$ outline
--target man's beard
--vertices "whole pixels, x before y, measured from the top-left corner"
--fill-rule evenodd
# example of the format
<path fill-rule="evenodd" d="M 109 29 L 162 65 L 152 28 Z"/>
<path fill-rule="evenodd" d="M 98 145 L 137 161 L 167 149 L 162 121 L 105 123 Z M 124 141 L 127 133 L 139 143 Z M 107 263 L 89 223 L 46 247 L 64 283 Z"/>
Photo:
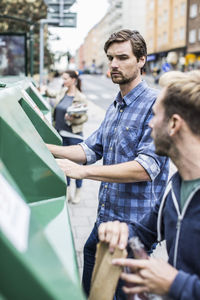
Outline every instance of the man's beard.
<path fill-rule="evenodd" d="M 113 77 L 112 75 L 112 71 L 111 73 L 111 78 L 113 82 L 113 83 L 120 84 L 120 85 L 127 84 L 135 80 L 136 79 L 138 74 L 135 72 L 132 77 L 126 78 L 128 77 L 124 77 L 122 73 L 118 72 L 120 75 L 120 77 Z"/>
<path fill-rule="evenodd" d="M 157 147 L 155 143 L 156 148 L 155 153 L 159 155 L 160 156 L 167 156 L 169 155 L 169 151 L 171 148 L 171 143 L 170 145 L 169 141 L 166 141 L 162 143 L 162 146 L 158 145 L 160 146 L 158 146 Z"/>
<path fill-rule="evenodd" d="M 170 137 L 166 134 L 164 135 L 160 135 L 154 138 L 155 149 L 155 153 L 161 156 L 169 156 L 170 150 L 172 149 L 172 145 L 173 143 Z"/>

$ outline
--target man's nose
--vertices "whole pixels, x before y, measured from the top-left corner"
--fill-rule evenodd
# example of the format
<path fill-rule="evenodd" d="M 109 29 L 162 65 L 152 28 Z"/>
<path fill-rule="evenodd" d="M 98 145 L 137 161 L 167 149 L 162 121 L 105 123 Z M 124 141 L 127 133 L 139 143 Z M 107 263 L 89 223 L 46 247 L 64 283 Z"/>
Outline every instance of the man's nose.
<path fill-rule="evenodd" d="M 152 130 L 153 126 L 153 119 L 151 119 L 148 124 L 148 125 Z"/>
<path fill-rule="evenodd" d="M 113 58 L 111 62 L 111 68 L 118 68 L 118 62 L 116 58 Z"/>

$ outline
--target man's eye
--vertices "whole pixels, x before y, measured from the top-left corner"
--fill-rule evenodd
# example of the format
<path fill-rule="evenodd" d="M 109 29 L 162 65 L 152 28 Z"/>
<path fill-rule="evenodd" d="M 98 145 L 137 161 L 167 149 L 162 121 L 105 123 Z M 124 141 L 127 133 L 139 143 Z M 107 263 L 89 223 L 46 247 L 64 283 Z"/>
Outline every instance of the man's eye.
<path fill-rule="evenodd" d="M 123 60 L 125 60 L 129 58 L 125 56 L 124 56 L 123 56 L 118 59 Z"/>
<path fill-rule="evenodd" d="M 110 62 L 113 58 L 110 56 L 107 57 Z"/>

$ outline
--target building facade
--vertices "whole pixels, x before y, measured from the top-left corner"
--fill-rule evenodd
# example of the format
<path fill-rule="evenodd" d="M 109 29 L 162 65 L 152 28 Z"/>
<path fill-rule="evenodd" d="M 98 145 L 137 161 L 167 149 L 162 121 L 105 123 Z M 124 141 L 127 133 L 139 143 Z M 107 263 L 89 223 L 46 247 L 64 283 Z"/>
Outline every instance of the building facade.
<path fill-rule="evenodd" d="M 152 72 L 157 75 L 170 70 L 183 70 L 200 68 L 200 0 L 122 0 L 109 0 L 110 6 L 106 14 L 99 23 L 94 26 L 89 32 L 83 44 L 84 51 L 84 59 L 86 66 L 90 66 L 95 62 L 96 67 L 106 74 L 107 70 L 107 59 L 103 49 L 104 43 L 111 34 L 123 28 L 134 30 L 138 30 L 144 37 L 147 43 L 148 54 L 146 68 L 146 72 Z"/>
<path fill-rule="evenodd" d="M 187 50 L 186 61 L 186 65 L 188 69 L 200 69 L 200 0 L 188 0 L 188 6 L 187 13 L 188 19 L 187 42 Z"/>
<path fill-rule="evenodd" d="M 154 70 L 155 68 L 160 71 L 165 71 L 169 68 L 178 69 L 183 69 L 184 59 L 186 51 L 186 39 L 187 17 L 187 0 L 147 0 L 146 7 L 146 38 L 148 49 L 148 71 Z"/>

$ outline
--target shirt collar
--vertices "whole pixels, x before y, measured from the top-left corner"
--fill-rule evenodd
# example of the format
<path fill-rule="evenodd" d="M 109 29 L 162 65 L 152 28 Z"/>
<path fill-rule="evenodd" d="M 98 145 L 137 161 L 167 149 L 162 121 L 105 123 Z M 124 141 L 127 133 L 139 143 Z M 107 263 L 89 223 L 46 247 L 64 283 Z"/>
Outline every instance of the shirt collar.
<path fill-rule="evenodd" d="M 121 96 L 121 92 L 118 93 L 114 101 L 114 106 L 116 107 L 117 104 L 120 105 L 124 104 L 129 105 L 144 91 L 147 87 L 147 85 L 146 81 L 143 80 L 134 88 L 127 94 L 123 97 Z"/>

